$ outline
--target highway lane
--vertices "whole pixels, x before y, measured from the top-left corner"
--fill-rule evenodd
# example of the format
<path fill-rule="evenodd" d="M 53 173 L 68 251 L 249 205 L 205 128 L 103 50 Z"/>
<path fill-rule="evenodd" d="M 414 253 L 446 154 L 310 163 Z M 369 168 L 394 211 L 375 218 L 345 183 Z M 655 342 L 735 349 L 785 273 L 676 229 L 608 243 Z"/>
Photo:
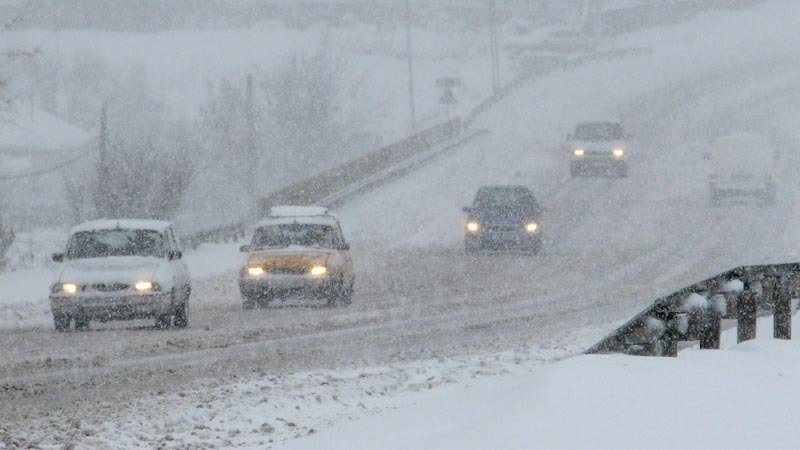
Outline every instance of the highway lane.
<path fill-rule="evenodd" d="M 255 375 L 449 356 L 529 345 L 560 346 L 574 353 L 653 300 L 656 295 L 736 265 L 771 257 L 785 248 L 793 234 L 794 208 L 800 198 L 791 168 L 800 163 L 796 152 L 784 152 L 787 159 L 776 179 L 783 186 L 776 208 L 739 204 L 717 209 L 708 208 L 705 178 L 695 147 L 683 144 L 705 140 L 710 135 L 743 126 L 768 129 L 776 107 L 790 108 L 794 97 L 781 88 L 783 102 L 776 104 L 772 86 L 760 96 L 765 102 L 726 96 L 725 92 L 740 90 L 735 84 L 703 95 L 693 83 L 683 83 L 670 90 L 651 93 L 617 109 L 637 137 L 631 150 L 631 176 L 626 179 L 572 179 L 567 176 L 567 161 L 554 142 L 539 138 L 536 130 L 523 127 L 529 116 L 509 114 L 505 128 L 519 130 L 512 136 L 495 128 L 487 140 L 477 141 L 343 207 L 339 214 L 350 228 L 358 276 L 353 305 L 347 308 L 289 307 L 242 311 L 233 273 L 196 283 L 189 330 L 160 332 L 135 324 L 96 325 L 91 332 L 58 334 L 47 328 L 0 332 L 0 422 L 23 423 L 25 416 L 103 414 L 97 403 L 124 402 L 141 395 L 187 389 L 203 378 L 243 378 Z M 491 254 L 466 257 L 461 250 L 462 219 L 459 211 L 480 183 L 526 183 L 538 191 L 547 210 L 543 223 L 548 242 L 541 256 Z M 489 149 L 503 149 L 498 158 L 486 159 Z M 692 108 L 711 103 L 715 108 Z"/>

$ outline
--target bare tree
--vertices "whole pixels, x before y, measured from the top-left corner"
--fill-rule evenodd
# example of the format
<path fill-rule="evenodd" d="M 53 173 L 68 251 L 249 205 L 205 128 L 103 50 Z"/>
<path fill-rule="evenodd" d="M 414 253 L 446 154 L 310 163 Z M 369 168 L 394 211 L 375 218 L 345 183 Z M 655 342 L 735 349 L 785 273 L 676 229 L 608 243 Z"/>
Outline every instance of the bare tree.
<path fill-rule="evenodd" d="M 183 121 L 168 118 L 163 104 L 152 96 L 148 88 L 144 71 L 141 67 L 136 69 L 120 84 L 115 100 L 102 108 L 91 197 L 95 215 L 110 218 L 133 217 L 166 219 L 173 218 L 178 211 L 187 188 L 194 176 L 196 156 L 194 152 L 197 146 L 191 128 Z"/>

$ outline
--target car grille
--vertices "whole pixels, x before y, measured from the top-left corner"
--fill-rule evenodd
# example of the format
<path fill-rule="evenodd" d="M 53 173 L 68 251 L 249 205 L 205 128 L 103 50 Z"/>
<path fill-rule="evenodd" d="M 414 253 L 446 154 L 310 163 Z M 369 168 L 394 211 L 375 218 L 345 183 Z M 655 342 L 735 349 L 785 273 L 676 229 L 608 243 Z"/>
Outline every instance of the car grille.
<path fill-rule="evenodd" d="M 290 275 L 303 275 L 307 274 L 309 269 L 305 267 L 295 267 L 293 268 L 271 268 L 267 270 L 267 274 Z"/>
<path fill-rule="evenodd" d="M 487 232 L 514 232 L 519 231 L 521 227 L 519 225 L 511 224 L 509 225 L 488 225 L 484 227 Z"/>
<path fill-rule="evenodd" d="M 94 284 L 88 285 L 88 290 L 94 291 L 105 292 L 112 292 L 126 290 L 130 288 L 130 284 L 120 283 L 98 283 Z"/>

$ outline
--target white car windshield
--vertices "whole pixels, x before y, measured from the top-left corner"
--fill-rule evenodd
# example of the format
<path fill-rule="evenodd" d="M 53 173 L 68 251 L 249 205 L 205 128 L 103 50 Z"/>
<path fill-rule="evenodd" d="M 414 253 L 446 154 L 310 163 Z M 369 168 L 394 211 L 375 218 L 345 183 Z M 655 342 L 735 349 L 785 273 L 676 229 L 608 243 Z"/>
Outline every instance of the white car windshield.
<path fill-rule="evenodd" d="M 67 252 L 67 259 L 78 259 L 117 256 L 149 256 L 162 257 L 164 252 L 163 237 L 157 231 L 149 230 L 111 229 L 105 230 L 80 231 L 74 234 L 69 241 Z"/>
<path fill-rule="evenodd" d="M 334 238 L 333 230 L 331 226 L 318 224 L 280 224 L 261 227 L 256 230 L 253 240 L 253 247 L 259 248 L 270 247 L 287 247 L 293 245 L 309 247 L 328 248 L 333 248 Z"/>

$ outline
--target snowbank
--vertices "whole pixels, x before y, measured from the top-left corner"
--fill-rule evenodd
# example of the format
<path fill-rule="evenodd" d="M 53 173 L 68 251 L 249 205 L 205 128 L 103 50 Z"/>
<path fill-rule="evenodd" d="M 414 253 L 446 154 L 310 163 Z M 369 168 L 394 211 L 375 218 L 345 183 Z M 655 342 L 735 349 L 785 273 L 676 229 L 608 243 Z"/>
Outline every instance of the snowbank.
<path fill-rule="evenodd" d="M 583 356 L 508 377 L 482 380 L 474 387 L 409 407 L 341 425 L 312 437 L 291 442 L 286 448 L 298 450 L 322 448 L 331 449 L 407 449 L 411 448 L 440 449 L 573 449 L 710 448 L 743 449 L 761 448 L 782 449 L 796 448 L 797 440 L 794 429 L 800 407 L 796 400 L 800 394 L 800 348 L 796 341 L 757 340 L 723 351 L 686 351 L 678 358 L 653 358 L 622 356 Z"/>

